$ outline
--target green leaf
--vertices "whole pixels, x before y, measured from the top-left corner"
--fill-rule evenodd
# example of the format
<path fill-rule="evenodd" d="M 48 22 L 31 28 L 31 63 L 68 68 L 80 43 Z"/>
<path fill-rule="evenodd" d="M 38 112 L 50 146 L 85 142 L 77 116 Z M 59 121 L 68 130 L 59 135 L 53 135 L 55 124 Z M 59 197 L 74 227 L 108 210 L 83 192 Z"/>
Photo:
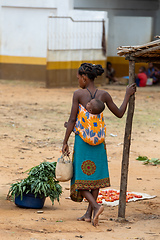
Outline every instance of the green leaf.
<path fill-rule="evenodd" d="M 150 162 L 148 158 L 147 160 L 145 160 L 143 164 L 145 165 L 150 164 L 148 163 Z"/>
<path fill-rule="evenodd" d="M 143 161 L 148 160 L 148 157 L 146 156 L 140 156 L 136 158 L 136 160 Z"/>
<path fill-rule="evenodd" d="M 151 162 L 156 163 L 160 163 L 160 159 L 156 158 L 151 158 Z"/>
<path fill-rule="evenodd" d="M 28 177 L 18 182 L 11 184 L 11 186 L 8 192 L 8 196 L 16 196 L 21 195 L 21 200 L 23 197 L 23 193 L 27 193 L 31 192 L 37 195 L 39 192 L 39 194 L 43 194 L 47 197 L 48 196 L 54 205 L 54 200 L 60 201 L 59 200 L 59 198 L 62 193 L 62 188 L 58 181 L 55 178 L 55 174 L 56 162 L 48 162 L 44 161 L 44 162 L 26 171 L 27 173 L 28 171 Z"/>

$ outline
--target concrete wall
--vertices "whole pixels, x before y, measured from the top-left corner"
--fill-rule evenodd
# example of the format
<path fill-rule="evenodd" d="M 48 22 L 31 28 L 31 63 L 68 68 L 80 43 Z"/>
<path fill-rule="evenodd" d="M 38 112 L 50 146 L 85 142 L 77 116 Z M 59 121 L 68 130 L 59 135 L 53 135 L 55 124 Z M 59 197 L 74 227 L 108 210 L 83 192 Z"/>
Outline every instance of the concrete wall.
<path fill-rule="evenodd" d="M 20 79 L 31 80 L 46 81 L 48 87 L 61 86 L 67 86 L 77 84 L 76 75 L 77 69 L 82 62 L 86 61 L 102 63 L 105 67 L 105 58 L 102 54 L 101 42 L 102 34 L 102 20 L 106 19 L 106 33 L 108 29 L 107 14 L 101 11 L 96 13 L 92 11 L 85 11 L 73 10 L 73 0 L 60 0 L 62 1 L 52 0 L 0 0 L 0 79 Z M 74 29 L 72 28 L 71 24 L 66 25 L 67 19 L 63 23 L 59 20 L 53 28 L 49 20 L 56 16 L 61 17 L 71 17 L 77 21 L 99 21 L 101 25 L 90 31 L 90 27 L 84 31 L 83 29 L 73 35 L 71 29 L 76 32 L 81 24 Z M 81 36 L 83 33 L 83 41 Z M 73 45 L 73 37 L 75 42 Z M 79 41 L 80 45 L 76 45 Z M 91 44 L 95 41 L 95 45 Z M 88 53 L 85 52 L 89 49 Z"/>
<path fill-rule="evenodd" d="M 2 38 L 2 29 L 1 31 L 2 23 L 2 15 L 1 6 L 0 9 L 0 80 L 1 78 L 1 73 L 2 75 L 1 71 L 2 73 L 1 68 L 1 52 Z M 0 0 L 0 7 L 1 5 L 2 0 Z"/>
<path fill-rule="evenodd" d="M 108 39 L 107 56 L 107 60 L 111 62 L 116 72 L 116 76 L 119 77 L 128 76 L 128 61 L 127 61 L 122 57 L 117 56 L 117 48 L 120 46 L 129 46 L 140 45 L 151 41 L 151 35 L 152 31 L 153 19 L 152 17 L 128 16 L 114 16 L 111 23 L 110 24 L 111 29 L 112 27 L 112 32 L 109 33 Z M 138 74 L 139 67 L 143 65 L 143 66 L 147 67 L 149 65 L 145 63 L 137 63 L 135 67 L 136 74 L 137 72 Z"/>
<path fill-rule="evenodd" d="M 22 0 L 0 0 L 0 63 L 0 67 L 1 79 L 19 79 L 32 80 L 45 81 L 46 79 L 47 46 L 48 28 L 48 16 L 52 15 L 51 16 L 64 13 L 68 13 L 73 7 L 73 0 L 62 1 L 50 0 Z"/>
<path fill-rule="evenodd" d="M 153 31 L 154 36 L 159 35 L 160 35 L 160 0 L 159 1 L 159 7 L 157 8 L 156 15 L 154 16 L 155 22 L 154 20 Z"/>
<path fill-rule="evenodd" d="M 128 75 L 128 62 L 122 57 L 118 57 L 116 53 L 117 51 L 117 47 L 124 45 L 137 45 L 145 43 L 154 40 L 154 35 L 160 35 L 160 27 L 159 29 L 160 21 L 160 0 L 138 0 L 140 1 L 132 0 L 98 0 L 100 1 L 92 0 L 74 0 L 74 9 L 100 10 L 107 11 L 109 20 L 108 40 L 107 49 L 107 60 L 112 62 L 114 68 L 115 68 L 117 77 Z M 143 64 L 136 64 L 136 73 L 138 70 L 138 68 Z"/>
<path fill-rule="evenodd" d="M 48 15 L 52 14 L 56 14 L 57 9 L 56 8 L 55 1 L 46 0 L 48 1 L 40 0 L 41 1 L 35 0 L 36 1 L 26 0 L 21 1 L 19 0 L 1 0 L 1 62 L 1 79 L 14 79 L 37 80 L 44 81 L 46 74 L 46 66 L 47 44 L 47 27 Z"/>

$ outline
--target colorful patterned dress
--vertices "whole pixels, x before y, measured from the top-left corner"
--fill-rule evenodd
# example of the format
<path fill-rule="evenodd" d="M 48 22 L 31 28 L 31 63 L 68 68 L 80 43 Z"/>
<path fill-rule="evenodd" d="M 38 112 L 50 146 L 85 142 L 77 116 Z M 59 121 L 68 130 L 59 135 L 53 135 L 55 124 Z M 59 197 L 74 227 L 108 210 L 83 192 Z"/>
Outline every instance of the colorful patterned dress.
<path fill-rule="evenodd" d="M 96 115 L 91 114 L 79 103 L 79 109 L 77 117 L 76 124 L 74 130 L 75 134 L 75 138 L 73 158 L 73 177 L 71 180 L 71 199 L 74 201 L 80 202 L 83 200 L 83 196 L 81 195 L 79 190 L 89 190 L 101 188 L 110 186 L 107 157 L 106 150 L 105 139 L 105 135 L 106 131 L 104 122 L 103 113 Z"/>

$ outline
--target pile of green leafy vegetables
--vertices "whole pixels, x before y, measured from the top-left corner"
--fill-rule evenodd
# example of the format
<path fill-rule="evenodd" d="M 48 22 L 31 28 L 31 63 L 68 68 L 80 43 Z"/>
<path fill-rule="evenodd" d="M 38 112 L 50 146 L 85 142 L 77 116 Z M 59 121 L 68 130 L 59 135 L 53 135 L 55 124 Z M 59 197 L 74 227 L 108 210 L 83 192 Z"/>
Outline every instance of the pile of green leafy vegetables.
<path fill-rule="evenodd" d="M 11 185 L 7 196 L 8 198 L 12 197 L 12 199 L 17 196 L 21 195 L 21 201 L 23 198 L 23 193 L 28 194 L 26 193 L 31 193 L 35 194 L 35 198 L 38 194 L 39 195 L 43 197 L 49 197 L 52 202 L 52 204 L 54 204 L 54 200 L 57 200 L 59 202 L 60 195 L 62 194 L 62 188 L 58 181 L 56 179 L 55 174 L 56 162 L 46 162 L 46 161 L 26 171 L 27 173 L 28 171 L 28 177 L 22 180 Z"/>
<path fill-rule="evenodd" d="M 143 161 L 144 166 L 145 165 L 150 164 L 154 166 L 158 165 L 159 163 L 160 165 L 160 159 L 158 158 L 149 158 L 146 156 L 140 156 L 136 158 L 136 160 Z"/>

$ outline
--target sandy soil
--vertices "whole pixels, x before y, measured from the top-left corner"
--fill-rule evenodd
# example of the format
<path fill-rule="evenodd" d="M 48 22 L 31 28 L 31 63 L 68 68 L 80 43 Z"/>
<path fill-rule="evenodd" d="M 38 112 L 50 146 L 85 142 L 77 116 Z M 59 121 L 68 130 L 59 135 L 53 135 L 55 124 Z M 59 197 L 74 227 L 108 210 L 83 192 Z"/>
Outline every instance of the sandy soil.
<path fill-rule="evenodd" d="M 158 196 L 153 199 L 127 203 L 126 208 L 126 223 L 120 223 L 116 221 L 118 214 L 118 207 L 109 207 L 105 205 L 105 209 L 100 218 L 99 226 L 95 228 L 89 223 L 76 221 L 76 218 L 82 215 L 85 211 L 87 202 L 77 203 L 65 198 L 69 197 L 69 182 L 62 183 L 63 193 L 59 205 L 58 201 L 52 206 L 50 199 L 47 198 L 43 209 L 43 213 L 39 214 L 36 209 L 23 209 L 16 207 L 14 203 L 5 199 L 11 183 L 26 177 L 25 171 L 31 167 L 37 165 L 44 160 L 51 161 L 56 161 L 60 154 L 61 146 L 64 134 L 64 130 L 63 123 L 68 119 L 74 88 L 46 89 L 42 83 L 13 82 L 0 80 L 0 140 L 1 152 L 0 175 L 0 240 L 19 240 L 64 240 L 85 239 L 89 240 L 104 239 L 134 239 L 153 240 L 160 239 L 160 166 L 144 165 L 135 159 L 140 155 L 145 155 L 150 158 L 155 157 L 160 157 L 160 139 L 159 135 L 160 131 L 160 87 L 149 87 L 138 89 L 136 95 L 135 113 L 134 116 L 128 180 L 128 191 L 134 191 Z M 117 119 L 106 107 L 105 114 L 105 120 L 107 127 L 107 134 L 106 138 L 110 175 L 112 188 L 119 189 L 120 183 L 121 165 L 126 114 L 122 119 Z M 99 87 L 104 88 L 111 94 L 116 104 L 120 106 L 125 93 L 125 86 L 107 86 Z M 70 139 L 70 147 L 73 148 L 74 134 Z M 111 133 L 118 136 L 112 138 Z"/>

